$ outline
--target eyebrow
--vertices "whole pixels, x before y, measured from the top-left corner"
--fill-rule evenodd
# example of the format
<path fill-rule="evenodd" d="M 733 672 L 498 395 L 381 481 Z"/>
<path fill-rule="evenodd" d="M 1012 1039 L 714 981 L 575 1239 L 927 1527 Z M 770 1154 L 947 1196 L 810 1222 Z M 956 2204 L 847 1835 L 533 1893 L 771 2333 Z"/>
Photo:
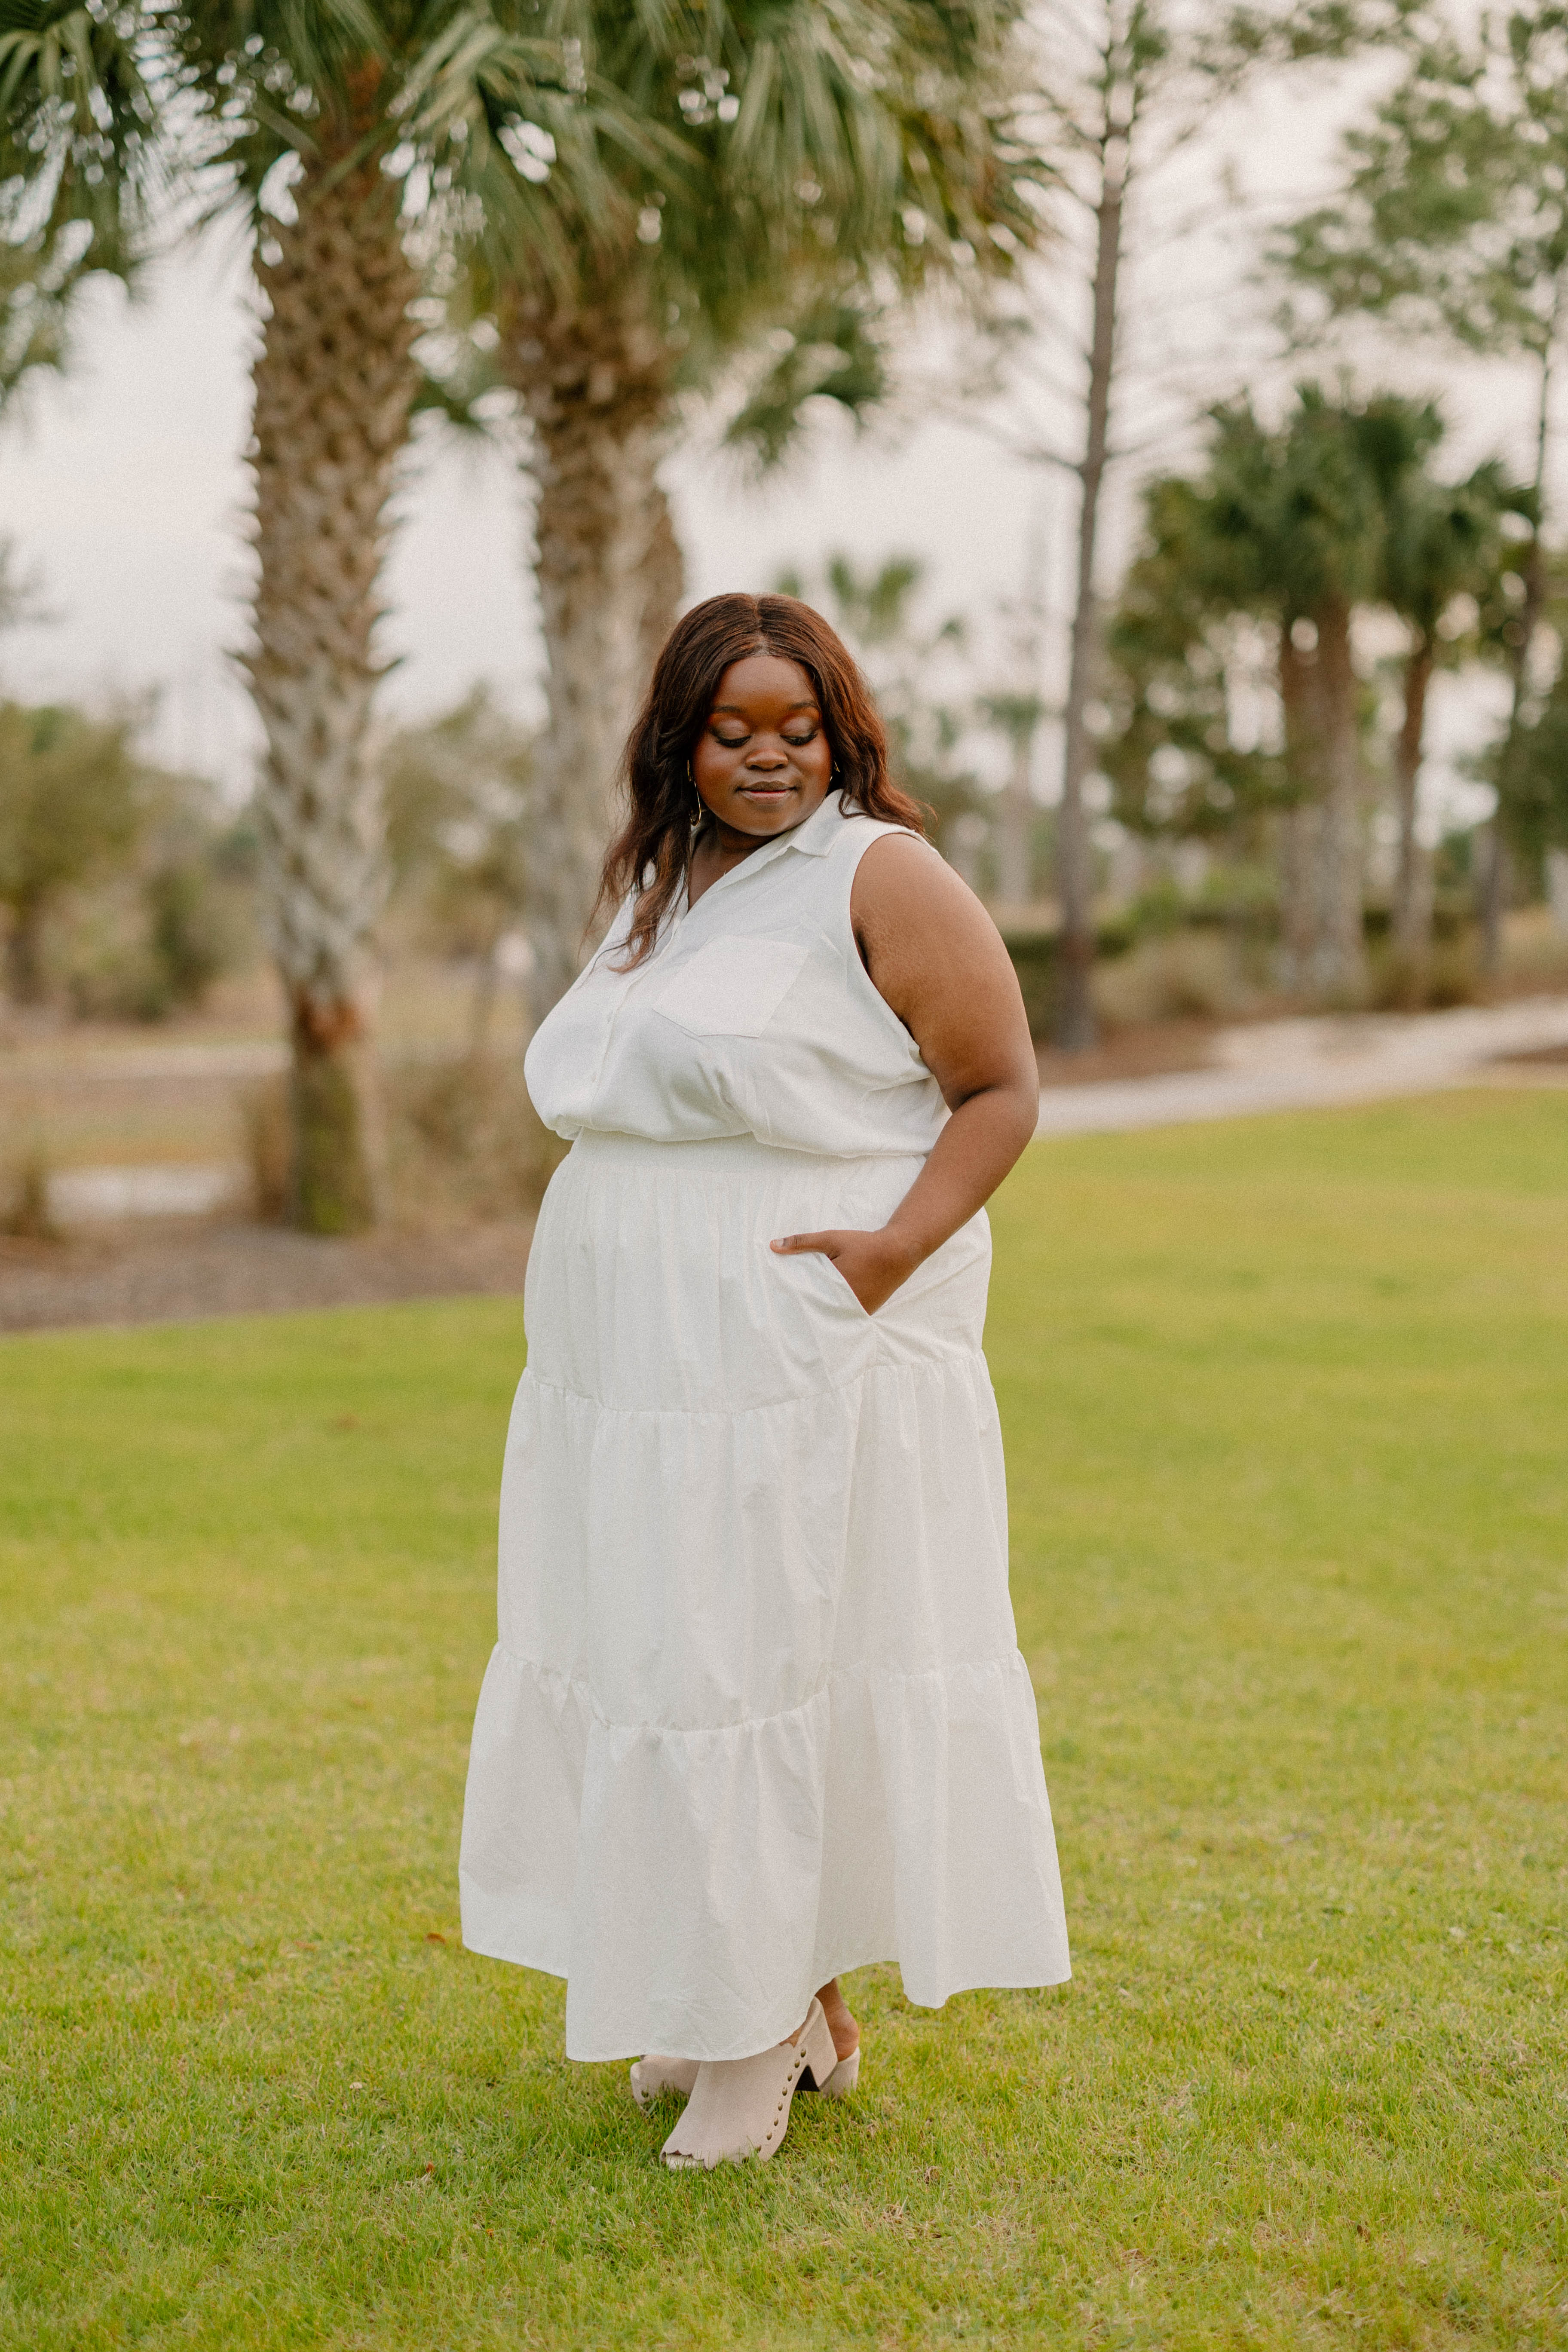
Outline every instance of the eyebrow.
<path fill-rule="evenodd" d="M 746 716 L 741 706 L 718 704 L 712 707 L 710 716 L 725 715 Z M 815 698 L 807 698 L 785 709 L 785 718 L 805 709 L 816 710 L 818 707 Z"/>

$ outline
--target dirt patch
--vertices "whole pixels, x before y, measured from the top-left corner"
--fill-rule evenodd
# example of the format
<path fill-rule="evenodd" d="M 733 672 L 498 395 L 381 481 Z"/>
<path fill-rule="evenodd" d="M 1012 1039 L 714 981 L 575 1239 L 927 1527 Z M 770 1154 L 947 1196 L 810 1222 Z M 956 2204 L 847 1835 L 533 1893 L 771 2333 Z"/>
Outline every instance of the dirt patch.
<path fill-rule="evenodd" d="M 1516 1066 L 1525 1068 L 1568 1068 L 1568 1045 L 1552 1045 L 1532 1049 L 1518 1049 L 1500 1058 L 1494 1067 Z"/>
<path fill-rule="evenodd" d="M 425 1234 L 387 1234 L 350 1240 L 321 1239 L 250 1223 L 195 1222 L 117 1228 L 54 1243 L 0 1237 L 0 1331 L 179 1320 L 463 1295 L 517 1295 L 521 1291 L 532 1224 L 519 1221 Z"/>
<path fill-rule="evenodd" d="M 1215 1038 L 1221 1024 L 1212 1020 L 1197 1019 L 1132 1024 L 1104 1033 L 1093 1050 L 1074 1055 L 1043 1045 L 1037 1050 L 1042 1087 L 1075 1086 L 1201 1070 L 1213 1066 Z"/>

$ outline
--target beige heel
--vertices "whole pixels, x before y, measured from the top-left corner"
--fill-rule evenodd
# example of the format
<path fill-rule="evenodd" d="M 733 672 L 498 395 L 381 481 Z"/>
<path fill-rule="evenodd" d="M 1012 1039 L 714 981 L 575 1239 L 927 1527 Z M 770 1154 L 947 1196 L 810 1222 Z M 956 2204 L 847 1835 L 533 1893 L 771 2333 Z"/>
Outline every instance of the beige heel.
<path fill-rule="evenodd" d="M 632 2064 L 629 2072 L 630 2088 L 637 2103 L 646 2113 L 664 2092 L 675 2092 L 684 2098 L 689 2097 L 697 2078 L 700 2062 L 684 2058 L 649 2054 Z"/>
<path fill-rule="evenodd" d="M 837 2063 L 832 2072 L 824 2082 L 809 2076 L 803 2087 L 834 2098 L 847 2097 L 854 2092 L 858 2084 L 861 2051 L 858 2043 L 853 2053 Z"/>
<path fill-rule="evenodd" d="M 742 2163 L 752 2156 L 767 2162 L 784 2142 L 795 2094 L 809 2073 L 818 2082 L 830 2081 L 837 2069 L 836 2053 L 820 2003 L 814 1998 L 798 2038 L 741 2060 L 703 2063 L 683 2116 L 663 2146 L 662 2158 L 669 2168 L 711 2168 L 722 2162 Z"/>

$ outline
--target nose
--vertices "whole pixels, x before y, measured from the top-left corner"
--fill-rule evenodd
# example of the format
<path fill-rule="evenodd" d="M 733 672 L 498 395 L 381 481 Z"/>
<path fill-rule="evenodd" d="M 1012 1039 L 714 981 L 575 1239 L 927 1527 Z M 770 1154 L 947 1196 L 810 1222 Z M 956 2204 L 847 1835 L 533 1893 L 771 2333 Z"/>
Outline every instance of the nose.
<path fill-rule="evenodd" d="M 759 745 L 751 751 L 747 762 L 748 767 L 755 771 L 772 772 L 789 764 L 787 753 L 778 748 L 771 751 L 764 746 Z"/>

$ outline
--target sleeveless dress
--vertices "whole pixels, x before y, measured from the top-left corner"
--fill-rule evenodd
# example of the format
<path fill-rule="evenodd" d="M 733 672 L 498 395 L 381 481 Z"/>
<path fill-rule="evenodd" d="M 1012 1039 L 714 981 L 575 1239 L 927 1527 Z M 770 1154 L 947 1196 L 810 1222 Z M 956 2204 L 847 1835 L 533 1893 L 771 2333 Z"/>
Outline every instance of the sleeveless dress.
<path fill-rule="evenodd" d="M 991 1250 L 987 1217 L 979 1212 L 870 1317 L 826 1256 L 773 1255 L 768 1241 L 797 1231 L 882 1225 L 915 1180 L 947 1113 L 914 1042 L 865 973 L 850 929 L 850 888 L 860 856 L 892 827 L 843 808 L 834 792 L 808 821 L 748 856 L 668 925 L 644 965 L 615 971 L 630 909 L 531 1041 L 524 1071 L 539 1115 L 574 1146 L 548 1187 L 525 1278 L 528 1358 L 510 1423 L 500 1510 L 500 1626 L 473 1727 L 460 1863 L 463 1940 L 471 1950 L 566 1977 L 567 2055 L 600 2061 L 658 2051 L 701 2060 L 748 2056 L 795 2032 L 819 1984 L 858 1965 L 896 1958 L 910 2000 L 935 2007 L 963 1988 L 1047 1986 L 1070 1971 L 1034 1697 L 1008 1602 L 1005 1476 L 995 1404 L 981 1345 Z"/>

